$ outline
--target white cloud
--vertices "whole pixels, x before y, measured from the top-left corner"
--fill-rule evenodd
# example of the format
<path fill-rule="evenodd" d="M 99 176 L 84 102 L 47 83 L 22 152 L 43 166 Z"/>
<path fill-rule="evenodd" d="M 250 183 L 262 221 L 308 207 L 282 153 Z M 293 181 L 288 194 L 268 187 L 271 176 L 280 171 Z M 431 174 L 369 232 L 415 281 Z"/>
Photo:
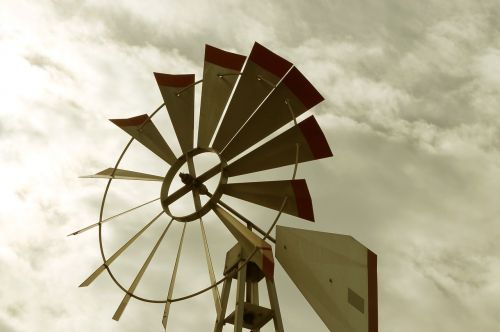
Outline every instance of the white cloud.
<path fill-rule="evenodd" d="M 0 331 L 46 330 L 53 331 L 158 329 L 162 306 L 132 302 L 119 324 L 110 319 L 123 295 L 104 273 L 91 288 L 77 289 L 77 285 L 100 263 L 95 231 L 70 240 L 64 236 L 69 232 L 96 221 L 103 182 L 75 178 L 111 166 L 128 137 L 104 119 L 148 113 L 162 102 L 151 72 L 201 72 L 204 42 L 245 54 L 255 39 L 295 63 L 327 99 L 316 110 L 335 155 L 333 159 L 300 166 L 299 174 L 306 177 L 314 199 L 318 224 L 305 226 L 327 231 L 352 234 L 379 254 L 380 326 L 383 331 L 493 330 L 499 323 L 495 307 L 500 290 L 498 282 L 498 227 L 499 131 L 500 36 L 494 13 L 498 5 L 492 1 L 442 3 L 434 0 L 405 5 L 388 0 L 376 3 L 303 2 L 271 3 L 180 1 L 128 1 L 117 3 L 94 1 L 15 2 L 2 7 L 0 14 L 0 97 L 0 158 L 3 171 L 0 218 L 0 283 L 7 286 L 0 291 Z M 327 331 L 280 269 L 277 280 L 288 331 L 302 331 L 306 320 L 313 331 Z M 171 319 L 176 331 L 202 330 L 211 325 L 213 316 L 210 293 L 174 308 Z M 196 233 L 192 231 L 193 240 L 187 247 L 185 260 L 198 263 L 183 265 L 186 273 L 175 294 L 180 295 L 206 284 Z M 148 200 L 153 187 L 115 183 L 110 198 L 109 215 Z M 128 284 L 153 242 L 159 228 L 152 231 L 113 267 Z M 108 255 L 150 215 L 142 210 L 104 230 Z M 135 144 L 124 160 L 124 166 L 162 174 L 166 166 L 148 156 L 146 150 Z M 208 237 L 218 243 L 229 237 L 218 224 L 207 222 Z M 271 218 L 274 214 L 242 204 L 237 207 L 259 219 Z M 151 276 L 151 284 L 139 291 L 150 292 L 167 287 L 160 276 Z M 173 257 L 176 241 L 164 243 L 165 258 Z M 214 245 L 214 257 L 223 257 L 226 247 Z M 170 125 L 163 113 L 158 120 L 167 129 Z M 283 222 L 301 228 L 298 222 L 286 217 Z M 169 276 L 171 265 L 162 271 Z M 176 139 L 167 133 L 169 143 Z"/>

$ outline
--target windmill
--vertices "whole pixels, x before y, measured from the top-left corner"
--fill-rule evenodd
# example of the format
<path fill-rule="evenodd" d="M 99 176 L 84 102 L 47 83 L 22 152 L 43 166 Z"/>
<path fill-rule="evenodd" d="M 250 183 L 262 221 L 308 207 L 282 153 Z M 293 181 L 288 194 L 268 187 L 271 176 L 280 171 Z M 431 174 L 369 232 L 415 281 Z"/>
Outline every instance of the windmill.
<path fill-rule="evenodd" d="M 234 331 L 245 329 L 257 331 L 272 320 L 276 331 L 284 331 L 274 277 L 274 256 L 328 328 L 333 331 L 377 332 L 377 256 L 351 236 L 313 231 L 275 225 L 283 213 L 314 222 L 313 205 L 305 179 L 296 179 L 298 164 L 333 156 L 328 143 L 314 115 L 298 120 L 300 116 L 323 100 L 322 96 L 294 65 L 256 42 L 248 57 L 206 45 L 203 79 L 196 81 L 193 74 L 184 75 L 154 74 L 165 102 L 152 113 L 110 121 L 132 136 L 114 166 L 87 177 L 107 179 L 98 222 L 70 234 L 76 235 L 97 227 L 99 232 L 99 245 L 103 262 L 80 286 L 89 286 L 104 270 L 125 294 L 113 317 L 119 320 L 131 298 L 147 302 L 164 304 L 162 323 L 166 330 L 171 304 L 208 292 L 212 293 L 216 313 L 214 331 L 221 331 L 226 324 L 234 324 Z M 210 284 L 185 296 L 172 298 L 187 224 L 199 222 Z M 163 239 L 173 224 L 182 225 L 182 231 L 166 297 L 158 300 L 138 296 L 135 291 Z M 130 286 L 122 285 L 113 274 L 112 264 L 153 224 L 165 214 L 170 219 Z M 161 182 L 160 197 L 109 217 L 103 218 L 107 195 L 114 179 Z M 161 211 L 110 256 L 104 253 L 102 231 L 104 224 L 132 211 L 161 202 Z M 205 230 L 205 217 L 212 211 L 236 240 L 236 244 L 228 249 L 221 277 L 216 278 Z M 166 176 L 121 169 L 120 163 L 133 141 L 137 141 L 167 164 Z M 224 196 L 229 196 L 277 211 L 276 217 L 264 230 L 223 200 Z M 174 154 L 153 121 L 154 116 L 165 107 L 168 113 L 182 152 L 180 156 Z M 284 167 L 294 168 L 289 180 L 269 180 L 257 182 L 232 182 L 238 176 Z M 217 157 L 218 163 L 200 175 L 196 173 L 195 156 L 208 154 Z M 195 212 L 181 214 L 171 211 L 171 205 L 184 196 L 192 197 Z M 203 81 L 196 144 L 195 145 L 194 86 Z M 265 284 L 271 308 L 260 305 L 260 284 Z M 228 308 L 232 282 L 236 282 L 235 309 Z M 207 181 L 218 175 L 218 180 L 214 188 L 207 188 Z M 183 184 L 175 190 L 171 184 L 179 178 Z"/>

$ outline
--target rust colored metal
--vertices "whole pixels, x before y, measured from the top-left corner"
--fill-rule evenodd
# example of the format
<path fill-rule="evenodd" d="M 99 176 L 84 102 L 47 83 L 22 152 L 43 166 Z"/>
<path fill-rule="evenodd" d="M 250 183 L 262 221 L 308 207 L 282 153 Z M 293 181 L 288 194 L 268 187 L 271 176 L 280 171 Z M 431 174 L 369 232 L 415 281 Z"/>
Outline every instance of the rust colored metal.
<path fill-rule="evenodd" d="M 368 328 L 368 332 L 378 332 L 378 294 L 377 271 L 377 255 L 370 250 L 367 251 L 368 275 L 368 322 L 369 326 Z"/>
<path fill-rule="evenodd" d="M 195 75 L 193 74 L 186 74 L 174 75 L 170 74 L 158 73 L 155 72 L 154 75 L 157 82 L 159 86 L 178 87 L 184 87 L 194 83 L 195 81 Z"/>
<path fill-rule="evenodd" d="M 222 50 L 209 45 L 205 45 L 205 61 L 215 64 L 222 67 L 235 70 L 240 71 L 246 59 L 246 56 Z"/>

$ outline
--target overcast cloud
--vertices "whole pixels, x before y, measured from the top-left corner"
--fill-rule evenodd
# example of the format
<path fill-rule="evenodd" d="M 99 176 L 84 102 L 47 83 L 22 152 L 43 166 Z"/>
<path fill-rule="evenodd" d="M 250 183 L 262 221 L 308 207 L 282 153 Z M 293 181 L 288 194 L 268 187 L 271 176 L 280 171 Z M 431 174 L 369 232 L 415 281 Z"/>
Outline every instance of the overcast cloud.
<path fill-rule="evenodd" d="M 205 43 L 247 55 L 255 40 L 293 62 L 326 98 L 314 109 L 336 157 L 300 166 L 298 175 L 307 179 L 314 202 L 316 224 L 310 225 L 292 217 L 284 217 L 279 224 L 352 235 L 379 255 L 379 331 L 497 331 L 500 324 L 500 243 L 499 199 L 500 183 L 500 6 L 497 0 L 353 1 L 119 1 L 0 1 L 0 163 L 3 176 L 0 191 L 0 331 L 161 331 L 162 307 L 132 300 L 119 323 L 110 319 L 124 294 L 104 274 L 89 288 L 77 287 L 100 263 L 96 231 L 67 239 L 66 234 L 97 221 L 104 181 L 76 178 L 112 166 L 129 137 L 106 120 L 152 112 L 162 101 L 152 72 L 201 74 Z M 278 264 L 277 285 L 287 332 L 327 330 Z M 168 326 L 174 331 L 211 331 L 215 314 L 210 293 L 173 306 Z M 208 285 L 198 231 L 194 223 L 188 227 L 185 254 L 175 295 L 183 295 Z M 155 184 L 117 183 L 110 197 L 108 216 L 155 197 Z M 121 281 L 128 286 L 167 220 L 163 220 L 114 266 Z M 106 251 L 111 252 L 158 211 L 159 204 L 146 211 L 138 211 L 105 229 Z M 137 143 L 124 160 L 124 167 L 162 175 L 167 168 Z M 232 239 L 213 218 L 206 221 L 216 272 L 220 276 L 223 256 Z M 148 272 L 149 281 L 138 289 L 142 294 L 165 298 L 171 265 Z M 265 228 L 275 213 L 229 199 Z M 174 227 L 172 241 L 163 243 L 158 261 L 173 262 L 180 227 Z M 178 152 L 166 115 L 159 114 L 158 121 L 170 129 L 165 136 Z M 289 169 L 267 174 L 289 177 Z"/>

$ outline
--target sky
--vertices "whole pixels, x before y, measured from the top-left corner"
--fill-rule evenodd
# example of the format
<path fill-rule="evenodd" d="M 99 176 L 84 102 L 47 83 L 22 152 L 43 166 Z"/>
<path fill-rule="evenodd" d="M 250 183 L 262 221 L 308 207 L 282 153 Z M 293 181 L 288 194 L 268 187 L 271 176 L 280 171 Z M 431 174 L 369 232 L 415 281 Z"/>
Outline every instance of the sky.
<path fill-rule="evenodd" d="M 255 40 L 295 64 L 326 99 L 312 110 L 324 131 L 335 157 L 300 165 L 297 177 L 307 179 L 314 204 L 316 223 L 312 225 L 291 216 L 282 217 L 280 225 L 351 235 L 378 254 L 379 331 L 496 331 L 500 325 L 499 239 L 500 137 L 500 5 L 497 0 L 417 1 L 210 1 L 50 1 L 0 0 L 0 163 L 2 172 L 0 225 L 0 331 L 160 331 L 163 307 L 132 300 L 118 323 L 110 319 L 124 295 L 104 273 L 89 288 L 77 287 L 101 263 L 96 229 L 72 238 L 65 235 L 98 220 L 100 202 L 105 184 L 103 180 L 77 178 L 113 166 L 129 137 L 106 119 L 128 117 L 151 112 L 163 102 L 152 73 L 194 73 L 201 78 L 205 44 L 248 55 Z M 276 266 L 276 281 L 286 331 L 328 331 L 280 266 Z M 184 252 L 174 295 L 180 296 L 208 285 L 198 228 L 194 222 L 187 226 Z M 215 315 L 210 292 L 172 306 L 168 328 L 177 331 L 211 331 Z M 137 292 L 146 296 L 165 294 L 181 228 L 177 223 L 171 228 L 172 241 L 164 241 Z M 106 212 L 108 216 L 156 197 L 158 184 L 114 181 Z M 113 265 L 120 280 L 128 286 L 167 221 L 166 217 Z M 111 252 L 160 210 L 159 204 L 144 210 L 140 209 L 104 229 L 105 251 Z M 220 277 L 224 253 L 234 242 L 214 217 L 207 217 L 206 223 L 216 274 Z M 136 143 L 124 158 L 123 167 L 158 174 L 165 172 L 165 165 Z M 262 226 L 269 225 L 275 213 L 229 198 L 229 202 Z M 157 115 L 169 143 L 176 140 L 165 113 Z M 292 169 L 279 170 L 260 176 L 290 178 Z"/>

